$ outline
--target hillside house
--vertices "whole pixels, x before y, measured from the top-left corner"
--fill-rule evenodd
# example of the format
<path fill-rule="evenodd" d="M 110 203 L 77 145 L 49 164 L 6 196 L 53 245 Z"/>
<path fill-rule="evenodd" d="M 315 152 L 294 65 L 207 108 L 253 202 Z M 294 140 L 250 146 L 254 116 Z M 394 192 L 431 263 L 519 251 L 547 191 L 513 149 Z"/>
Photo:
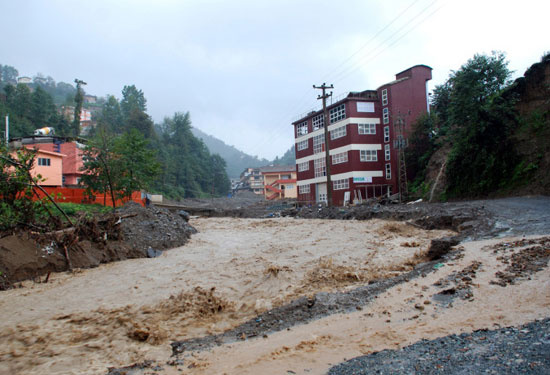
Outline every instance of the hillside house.
<path fill-rule="evenodd" d="M 55 161 L 55 168 L 60 167 L 59 180 L 57 177 L 44 184 L 50 186 L 73 186 L 77 185 L 83 173 L 80 169 L 83 167 L 82 151 L 85 146 L 76 140 L 69 138 L 50 136 L 34 136 L 30 137 L 25 137 L 11 140 L 11 147 L 23 147 L 40 150 L 37 156 L 37 161 L 41 157 L 40 153 L 50 156 L 50 165 L 41 165 L 38 163 L 37 168 L 42 166 L 44 170 L 54 171 L 54 164 L 51 164 Z M 61 161 L 60 165 L 57 164 L 57 156 L 61 156 Z M 39 172 L 44 176 L 46 174 Z"/>
<path fill-rule="evenodd" d="M 297 198 L 296 173 L 296 166 L 277 166 L 269 166 L 260 168 L 260 172 L 263 177 L 264 186 L 263 193 L 266 199 L 271 200 L 287 198 Z"/>
<path fill-rule="evenodd" d="M 248 190 L 252 191 L 256 194 L 260 195 L 264 194 L 263 177 L 260 172 L 260 168 L 246 168 L 240 175 L 240 181 L 237 188 L 239 190 Z"/>

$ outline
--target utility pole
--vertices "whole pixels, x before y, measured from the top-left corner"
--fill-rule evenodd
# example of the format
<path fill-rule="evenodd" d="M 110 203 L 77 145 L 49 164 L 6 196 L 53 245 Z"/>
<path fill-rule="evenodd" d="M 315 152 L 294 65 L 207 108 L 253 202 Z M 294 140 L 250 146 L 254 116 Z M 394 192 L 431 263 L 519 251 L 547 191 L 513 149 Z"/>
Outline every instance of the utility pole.
<path fill-rule="evenodd" d="M 77 138 L 80 134 L 80 120 L 83 102 L 83 91 L 81 86 L 88 84 L 82 80 L 76 79 L 74 81 L 76 84 L 77 92 L 75 98 L 75 108 L 74 113 L 73 128 L 74 134 Z"/>
<path fill-rule="evenodd" d="M 9 115 L 6 115 L 5 120 L 5 137 L 6 147 L 10 146 L 9 145 Z"/>
<path fill-rule="evenodd" d="M 326 104 L 326 99 L 332 96 L 332 92 L 326 93 L 326 89 L 332 89 L 335 87 L 333 85 L 327 86 L 325 82 L 321 86 L 317 86 L 313 85 L 314 89 L 322 89 L 322 95 L 318 95 L 318 100 L 322 99 L 323 104 L 324 122 L 325 148 L 325 158 L 327 182 L 327 203 L 328 207 L 332 207 L 332 187 L 330 169 L 329 139 L 329 134 L 328 130 L 329 122 L 328 114 Z"/>
<path fill-rule="evenodd" d="M 402 203 L 404 197 L 406 197 L 408 193 L 407 178 L 405 159 L 405 149 L 407 146 L 407 139 L 404 137 L 405 121 L 404 117 L 399 113 L 394 123 L 394 130 L 397 138 L 394 142 L 394 148 L 398 148 L 398 176 L 399 198 L 399 202 Z"/>

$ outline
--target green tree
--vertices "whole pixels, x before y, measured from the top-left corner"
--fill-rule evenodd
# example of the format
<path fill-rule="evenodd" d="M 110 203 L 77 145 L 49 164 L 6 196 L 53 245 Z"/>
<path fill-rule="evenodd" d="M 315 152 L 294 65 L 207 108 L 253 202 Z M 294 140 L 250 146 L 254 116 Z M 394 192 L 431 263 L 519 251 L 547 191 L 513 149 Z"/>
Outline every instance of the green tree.
<path fill-rule="evenodd" d="M 126 130 L 129 131 L 135 130 L 142 134 L 145 138 L 150 139 L 155 137 L 154 123 L 146 113 L 136 108 L 131 111 L 127 119 L 126 124 Z"/>
<path fill-rule="evenodd" d="M 18 137 L 32 134 L 35 128 L 34 124 L 30 121 L 31 115 L 31 94 L 29 89 L 26 85 L 20 84 L 16 86 L 10 84 L 4 87 L 4 91 L 6 94 L 6 100 L 0 108 L 0 114 L 3 119 L 5 115 L 9 115 L 10 121 L 10 137 Z"/>
<path fill-rule="evenodd" d="M 105 103 L 102 107 L 100 116 L 98 120 L 98 124 L 104 126 L 109 131 L 114 133 L 118 133 L 122 132 L 123 128 L 123 122 L 120 104 L 116 98 L 112 95 L 109 95 Z"/>
<path fill-rule="evenodd" d="M 157 162 L 155 152 L 149 148 L 149 142 L 145 139 L 141 133 L 133 129 L 114 139 L 114 152 L 116 156 L 116 162 L 120 166 L 116 169 L 120 172 L 117 179 L 117 190 L 120 197 L 129 199 L 133 192 L 149 188 L 152 182 L 159 172 L 159 163 Z"/>
<path fill-rule="evenodd" d="M 277 165 L 294 165 L 296 164 L 295 157 L 295 147 L 293 144 L 283 155 L 281 158 L 277 157 L 273 160 L 272 164 Z"/>
<path fill-rule="evenodd" d="M 115 136 L 104 129 L 100 129 L 97 134 L 90 142 L 84 151 L 83 158 L 83 169 L 85 173 L 82 177 L 81 182 L 86 188 L 90 196 L 95 192 L 108 193 L 114 203 L 118 199 L 126 200 L 130 198 L 132 193 L 141 189 L 146 189 L 158 173 L 158 164 L 153 151 L 148 148 L 148 143 L 138 131 L 134 130 L 119 136 Z"/>
<path fill-rule="evenodd" d="M 436 150 L 436 138 L 438 135 L 438 116 L 432 112 L 424 115 L 417 119 L 413 127 L 414 130 L 409 139 L 409 147 L 405 149 L 405 153 L 407 170 L 407 178 L 413 182 L 411 189 L 420 184 L 424 181 L 426 169 L 429 161 L 431 157 Z"/>
<path fill-rule="evenodd" d="M 223 195 L 227 193 L 231 188 L 231 184 L 226 172 L 226 162 L 219 154 L 215 154 L 211 156 L 212 169 L 213 187 L 213 195 Z"/>
<path fill-rule="evenodd" d="M 125 120 L 129 119 L 131 113 L 135 110 L 142 112 L 146 112 L 146 100 L 144 94 L 142 90 L 138 90 L 134 84 L 129 86 L 124 86 L 122 93 L 123 97 L 120 104 L 122 115 Z"/>
<path fill-rule="evenodd" d="M 86 187 L 86 191 L 89 196 L 93 197 L 95 193 L 109 194 L 114 206 L 116 206 L 116 197 L 115 199 L 116 183 L 115 178 L 119 173 L 114 152 L 114 135 L 104 128 L 100 128 L 94 137 L 90 139 L 86 147 L 83 152 L 83 166 L 81 169 L 84 173 L 81 177 L 80 184 Z"/>
<path fill-rule="evenodd" d="M 0 65 L 0 82 L 5 83 L 16 84 L 17 80 L 17 78 L 19 74 L 16 68 L 13 67 L 8 65 Z"/>
<path fill-rule="evenodd" d="M 218 155 L 211 155 L 203 142 L 192 135 L 191 128 L 191 121 L 189 113 L 186 113 L 175 113 L 172 118 L 165 118 L 163 122 L 159 127 L 160 134 L 159 141 L 162 145 L 159 157 L 161 164 L 161 172 L 160 177 L 154 186 L 159 191 L 172 198 L 195 197 L 210 197 L 212 192 L 216 195 L 222 195 L 228 193 L 230 185 L 225 169 L 225 161 Z"/>
<path fill-rule="evenodd" d="M 452 74 L 447 83 L 448 89 L 447 105 L 442 105 L 437 109 L 447 117 L 447 126 L 452 129 L 452 139 L 453 145 L 447 164 L 448 193 L 453 196 L 485 195 L 495 190 L 510 177 L 516 163 L 516 156 L 511 145 L 510 136 L 516 124 L 514 107 L 515 97 L 502 97 L 502 92 L 509 84 L 510 73 L 504 55 L 498 52 L 491 55 L 476 55 L 458 70 Z"/>
<path fill-rule="evenodd" d="M 57 120 L 56 113 L 56 108 L 54 104 L 51 96 L 44 90 L 39 86 L 38 86 L 31 95 L 30 119 L 33 124 L 37 127 L 50 126 L 54 126 Z"/>
<path fill-rule="evenodd" d="M 83 103 L 84 97 L 84 92 L 81 86 L 87 84 L 83 81 L 75 78 L 75 83 L 77 84 L 77 88 L 75 97 L 74 102 L 75 100 L 74 118 L 72 124 L 72 135 L 78 137 L 80 134 L 80 121 Z"/>

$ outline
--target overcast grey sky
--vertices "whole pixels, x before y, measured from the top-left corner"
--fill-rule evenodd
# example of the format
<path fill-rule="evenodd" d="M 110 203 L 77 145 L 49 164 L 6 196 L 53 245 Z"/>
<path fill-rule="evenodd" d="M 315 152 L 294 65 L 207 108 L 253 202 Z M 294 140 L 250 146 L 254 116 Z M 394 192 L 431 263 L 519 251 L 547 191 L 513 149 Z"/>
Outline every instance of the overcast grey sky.
<path fill-rule="evenodd" d="M 451 70 L 456 70 L 476 53 L 505 52 L 511 67 L 519 76 L 546 51 L 550 50 L 548 24 L 550 2 L 545 0 L 340 0 L 283 0 L 273 1 L 251 0 L 174 0 L 140 1 L 97 0 L 91 1 L 63 0 L 0 0 L 1 34 L 0 63 L 15 66 L 21 75 L 32 76 L 39 72 L 58 81 L 73 82 L 74 77 L 87 81 L 87 93 L 100 96 L 111 94 L 119 97 L 123 86 L 134 84 L 145 93 L 149 113 L 157 123 L 179 111 L 190 111 L 194 126 L 248 153 L 270 159 L 283 153 L 293 143 L 292 121 L 300 114 L 318 106 L 312 84 L 335 84 L 334 96 L 351 91 L 373 89 L 393 79 L 395 74 L 413 65 L 426 64 L 434 69 L 430 88 L 445 81 Z"/>

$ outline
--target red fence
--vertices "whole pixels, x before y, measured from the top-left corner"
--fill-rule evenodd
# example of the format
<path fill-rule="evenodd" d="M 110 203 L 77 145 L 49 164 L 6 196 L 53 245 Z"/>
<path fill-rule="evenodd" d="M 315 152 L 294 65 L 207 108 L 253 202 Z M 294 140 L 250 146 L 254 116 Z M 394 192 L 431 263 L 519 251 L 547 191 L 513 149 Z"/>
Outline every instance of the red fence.
<path fill-rule="evenodd" d="M 86 194 L 85 189 L 79 188 L 46 187 L 42 188 L 57 202 L 97 204 L 106 205 L 112 207 L 113 205 L 112 200 L 109 194 L 96 193 L 91 198 Z M 141 197 L 141 193 L 138 191 L 133 193 L 132 192 L 131 200 L 144 206 L 144 202 Z M 40 189 L 34 188 L 39 197 L 42 198 L 46 196 Z M 127 201 L 116 200 L 117 207 L 123 205 Z"/>

